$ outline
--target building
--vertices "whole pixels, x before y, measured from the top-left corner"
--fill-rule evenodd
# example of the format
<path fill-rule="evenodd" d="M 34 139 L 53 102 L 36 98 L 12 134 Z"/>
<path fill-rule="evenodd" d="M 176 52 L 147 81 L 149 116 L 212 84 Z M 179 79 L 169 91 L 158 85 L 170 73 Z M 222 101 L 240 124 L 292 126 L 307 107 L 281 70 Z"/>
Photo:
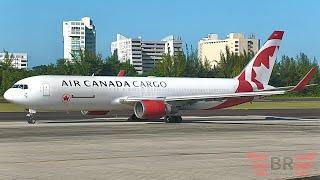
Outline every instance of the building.
<path fill-rule="evenodd" d="M 128 38 L 120 34 L 117 34 L 117 40 L 111 43 L 111 53 L 117 56 L 119 61 L 123 63 L 128 62 L 133 65 L 137 72 L 141 74 L 141 73 L 151 71 L 155 65 L 156 62 L 160 60 L 164 54 L 169 54 L 172 56 L 178 53 L 178 52 L 182 52 L 182 43 L 181 38 L 176 37 L 171 35 L 161 40 L 154 41 L 148 40 L 144 40 L 140 37 L 136 38 Z"/>
<path fill-rule="evenodd" d="M 27 69 L 28 67 L 28 57 L 27 53 L 8 53 L 8 58 L 11 60 L 12 64 L 13 67 L 19 69 Z M 6 58 L 6 53 L 0 53 L 0 62 L 3 62 Z"/>
<path fill-rule="evenodd" d="M 87 50 L 93 53 L 97 52 L 96 51 L 96 32 L 95 27 L 90 17 L 84 17 L 79 21 L 63 21 L 63 35 L 64 41 L 63 39 L 64 45 L 64 58 L 70 60 L 75 60 L 79 59 L 80 51 L 83 50 Z"/>
<path fill-rule="evenodd" d="M 245 52 L 243 51 L 257 53 L 259 49 L 260 43 L 258 39 L 257 39 L 252 35 L 251 35 L 247 38 L 246 39 L 242 33 L 230 33 L 227 37 L 226 39 L 219 39 L 217 34 L 209 34 L 208 37 L 201 39 L 198 43 L 198 51 L 199 59 L 203 62 L 207 59 L 212 66 L 213 66 L 217 64 L 220 60 L 221 58 L 221 53 L 224 54 L 226 53 L 226 45 L 229 49 L 231 53 L 238 55 Z"/>

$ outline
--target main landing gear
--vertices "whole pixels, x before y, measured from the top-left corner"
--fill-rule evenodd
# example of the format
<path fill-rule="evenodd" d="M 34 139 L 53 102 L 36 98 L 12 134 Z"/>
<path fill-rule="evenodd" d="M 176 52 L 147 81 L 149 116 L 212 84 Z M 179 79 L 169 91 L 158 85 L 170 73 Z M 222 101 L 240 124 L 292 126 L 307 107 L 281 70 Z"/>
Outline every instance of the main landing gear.
<path fill-rule="evenodd" d="M 141 121 L 140 117 L 139 119 L 135 114 L 133 114 L 126 120 L 129 122 L 134 122 Z"/>
<path fill-rule="evenodd" d="M 36 110 L 30 109 L 28 109 L 28 114 L 26 115 L 28 124 L 35 124 L 36 122 L 35 118 Z"/>
<path fill-rule="evenodd" d="M 166 115 L 164 118 L 164 122 L 167 123 L 181 123 L 182 121 L 182 117 L 179 115 Z M 126 120 L 129 122 L 138 122 L 142 120 L 143 119 L 138 118 L 135 114 L 133 114 Z"/>
<path fill-rule="evenodd" d="M 164 122 L 167 123 L 181 123 L 182 121 L 182 117 L 179 115 L 168 115 L 164 117 Z"/>

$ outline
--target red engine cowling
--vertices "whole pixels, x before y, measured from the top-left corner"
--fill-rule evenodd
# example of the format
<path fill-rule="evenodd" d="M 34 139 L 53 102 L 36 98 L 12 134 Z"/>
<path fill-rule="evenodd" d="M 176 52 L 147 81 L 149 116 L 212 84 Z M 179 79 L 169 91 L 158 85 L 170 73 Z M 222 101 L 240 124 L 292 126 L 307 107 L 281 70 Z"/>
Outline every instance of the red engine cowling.
<path fill-rule="evenodd" d="M 136 102 L 134 109 L 135 114 L 138 118 L 143 119 L 157 119 L 162 117 L 166 115 L 168 110 L 167 106 L 163 101 L 151 100 L 141 100 L 143 101 Z"/>
<path fill-rule="evenodd" d="M 80 112 L 84 115 L 99 116 L 105 115 L 110 112 L 108 111 L 82 111 Z"/>

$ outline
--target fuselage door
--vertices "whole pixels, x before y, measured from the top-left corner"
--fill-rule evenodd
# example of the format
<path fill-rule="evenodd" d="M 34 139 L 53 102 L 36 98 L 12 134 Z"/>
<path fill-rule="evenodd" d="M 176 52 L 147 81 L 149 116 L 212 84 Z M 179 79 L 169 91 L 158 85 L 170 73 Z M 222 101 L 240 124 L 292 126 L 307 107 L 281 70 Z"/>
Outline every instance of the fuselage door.
<path fill-rule="evenodd" d="M 42 85 L 43 96 L 50 96 L 50 88 L 49 84 L 46 84 L 46 83 Z"/>

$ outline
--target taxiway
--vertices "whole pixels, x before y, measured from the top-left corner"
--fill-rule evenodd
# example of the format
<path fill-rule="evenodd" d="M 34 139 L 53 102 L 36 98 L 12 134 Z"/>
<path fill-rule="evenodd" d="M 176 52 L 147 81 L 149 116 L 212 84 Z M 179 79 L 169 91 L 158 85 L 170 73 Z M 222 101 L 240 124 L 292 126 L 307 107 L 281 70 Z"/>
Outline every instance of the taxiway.
<path fill-rule="evenodd" d="M 36 125 L 30 125 L 21 120 L 4 120 L 0 122 L 0 179 L 140 179 L 261 179 L 296 178 L 297 169 L 291 170 L 273 170 L 268 167 L 266 176 L 257 176 L 252 160 L 248 156 L 253 153 L 263 153 L 267 157 L 266 161 L 267 165 L 271 157 L 293 157 L 307 153 L 319 153 L 320 137 L 320 115 L 315 112 L 305 113 L 293 111 L 299 115 L 280 113 L 272 116 L 261 113 L 246 111 L 233 112 L 233 117 L 220 111 L 219 116 L 205 115 L 186 115 L 182 124 L 165 124 L 160 121 L 126 122 L 126 117 L 84 118 L 69 118 L 65 117 L 61 119 L 48 118 L 40 119 Z M 320 161 L 318 155 L 308 173 L 311 176 L 316 176 L 320 174 Z"/>

